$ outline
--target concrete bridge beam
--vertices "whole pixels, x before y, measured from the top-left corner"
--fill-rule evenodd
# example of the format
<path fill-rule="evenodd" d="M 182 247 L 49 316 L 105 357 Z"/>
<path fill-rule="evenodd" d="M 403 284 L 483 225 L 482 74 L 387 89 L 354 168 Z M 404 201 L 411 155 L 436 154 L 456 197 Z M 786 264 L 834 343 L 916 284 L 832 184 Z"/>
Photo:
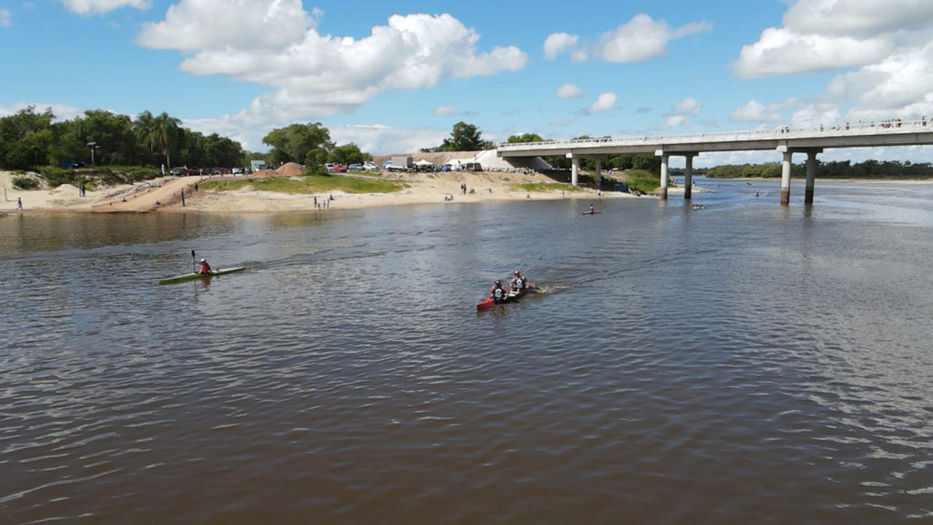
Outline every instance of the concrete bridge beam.
<path fill-rule="evenodd" d="M 783 207 L 789 205 L 791 175 L 792 159 L 792 152 L 788 150 L 783 152 L 782 168 L 781 189 L 780 203 Z"/>
<path fill-rule="evenodd" d="M 684 182 L 685 186 L 684 191 L 684 200 L 692 200 L 692 167 L 693 163 L 692 161 L 693 157 L 697 155 L 697 153 L 689 153 L 685 155 L 685 177 Z"/>
<path fill-rule="evenodd" d="M 668 196 L 668 170 L 669 156 L 667 153 L 659 152 L 655 154 L 661 156 L 660 179 L 660 198 L 663 200 L 667 200 Z"/>
<path fill-rule="evenodd" d="M 805 205 L 812 205 L 813 201 L 816 163 L 816 155 L 822 152 L 822 149 L 816 150 L 812 149 L 807 151 L 806 174 L 805 197 Z"/>
<path fill-rule="evenodd" d="M 572 158 L 571 181 L 571 185 L 576 188 L 578 185 L 580 166 L 580 158 L 575 156 Z"/>
<path fill-rule="evenodd" d="M 598 192 L 601 188 L 601 164 L 602 160 L 599 156 L 594 159 L 595 165 L 594 173 L 595 185 Z"/>

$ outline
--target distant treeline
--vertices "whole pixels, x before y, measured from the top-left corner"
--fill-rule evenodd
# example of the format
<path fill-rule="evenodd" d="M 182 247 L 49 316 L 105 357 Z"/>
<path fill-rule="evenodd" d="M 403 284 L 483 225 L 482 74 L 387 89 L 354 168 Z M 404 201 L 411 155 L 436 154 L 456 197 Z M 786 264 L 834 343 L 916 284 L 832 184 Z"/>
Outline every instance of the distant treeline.
<path fill-rule="evenodd" d="M 909 162 L 868 160 L 860 163 L 852 163 L 848 161 L 817 162 L 816 176 L 823 178 L 929 178 L 933 177 L 933 166 L 929 163 L 913 163 Z M 723 165 L 696 172 L 715 178 L 772 178 L 781 177 L 781 163 L 766 163 L 759 164 Z M 806 163 L 791 165 L 791 177 L 806 177 Z"/>
<path fill-rule="evenodd" d="M 157 116 L 146 110 L 135 118 L 103 110 L 88 110 L 83 115 L 70 120 L 54 122 L 55 116 L 50 109 L 38 114 L 33 105 L 15 114 L 0 119 L 0 169 L 24 170 L 47 165 L 60 166 L 67 163 L 78 162 L 89 165 L 102 165 L 138 166 L 183 165 L 203 167 L 218 166 L 229 167 L 245 165 L 246 155 L 240 143 L 216 134 L 205 135 L 180 126 L 180 120 L 164 113 Z"/>

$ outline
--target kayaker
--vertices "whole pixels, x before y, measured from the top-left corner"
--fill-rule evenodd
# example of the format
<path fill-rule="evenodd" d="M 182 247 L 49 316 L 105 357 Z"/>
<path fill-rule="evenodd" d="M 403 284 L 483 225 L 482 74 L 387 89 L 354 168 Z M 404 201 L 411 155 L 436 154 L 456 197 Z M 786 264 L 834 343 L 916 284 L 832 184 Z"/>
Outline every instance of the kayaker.
<path fill-rule="evenodd" d="M 530 283 L 527 278 L 522 275 L 519 270 L 514 270 L 514 277 L 511 279 L 510 284 L 511 289 L 516 292 L 524 290 L 530 287 Z"/>
<path fill-rule="evenodd" d="M 210 266 L 204 258 L 203 258 L 199 260 L 200 264 L 200 268 L 198 272 L 196 273 L 203 274 L 208 274 L 212 271 Z"/>
<path fill-rule="evenodd" d="M 593 204 L 591 204 L 587 212 L 589 214 L 595 214 L 596 212 L 595 208 Z"/>
<path fill-rule="evenodd" d="M 493 285 L 490 289 L 489 294 L 495 303 L 501 303 L 505 299 L 507 295 L 507 291 L 503 288 L 500 280 L 496 280 Z"/>

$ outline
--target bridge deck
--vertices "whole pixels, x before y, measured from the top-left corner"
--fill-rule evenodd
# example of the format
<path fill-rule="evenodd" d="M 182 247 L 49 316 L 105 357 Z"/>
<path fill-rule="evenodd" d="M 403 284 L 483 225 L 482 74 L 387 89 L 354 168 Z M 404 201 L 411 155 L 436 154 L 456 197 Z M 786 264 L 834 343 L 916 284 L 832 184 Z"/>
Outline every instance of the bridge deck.
<path fill-rule="evenodd" d="M 933 144 L 933 124 L 923 119 L 914 121 L 889 121 L 881 123 L 860 123 L 810 129 L 797 129 L 786 127 L 776 129 L 741 131 L 705 134 L 664 136 L 610 137 L 525 143 L 503 143 L 498 145 L 498 154 L 503 157 L 520 157 L 566 155 L 578 156 L 626 153 L 657 153 L 675 154 L 724 151 L 773 150 L 784 149 L 798 151 L 832 148 L 927 145 Z"/>

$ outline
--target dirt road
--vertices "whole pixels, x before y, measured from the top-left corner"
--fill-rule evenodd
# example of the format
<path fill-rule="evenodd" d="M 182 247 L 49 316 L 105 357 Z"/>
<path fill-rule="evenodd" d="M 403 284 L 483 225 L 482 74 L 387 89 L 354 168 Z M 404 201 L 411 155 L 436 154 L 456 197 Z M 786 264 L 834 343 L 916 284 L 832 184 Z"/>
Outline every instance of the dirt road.
<path fill-rule="evenodd" d="M 145 212 L 152 211 L 162 206 L 182 201 L 181 191 L 184 190 L 186 197 L 190 192 L 189 188 L 204 179 L 199 176 L 186 176 L 171 179 L 164 182 L 160 186 L 130 195 L 116 198 L 108 202 L 95 206 L 95 211 L 105 213 L 130 212 Z"/>

